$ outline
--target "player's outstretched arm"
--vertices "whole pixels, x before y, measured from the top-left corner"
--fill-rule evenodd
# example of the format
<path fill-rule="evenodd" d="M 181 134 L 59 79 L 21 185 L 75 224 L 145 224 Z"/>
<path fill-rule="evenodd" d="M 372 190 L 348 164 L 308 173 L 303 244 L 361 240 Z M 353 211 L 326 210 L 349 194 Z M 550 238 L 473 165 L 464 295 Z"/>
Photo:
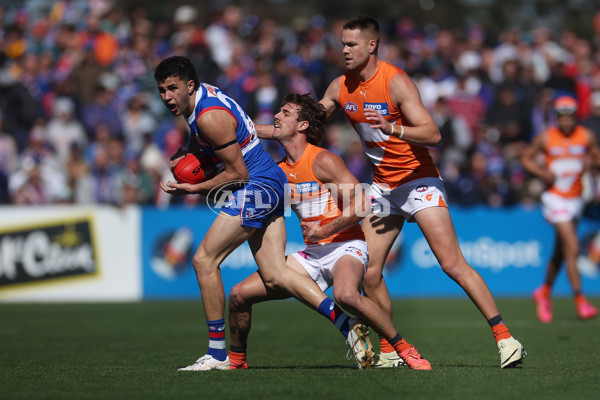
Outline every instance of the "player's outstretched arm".
<path fill-rule="evenodd" d="M 255 124 L 257 135 L 260 139 L 266 139 L 271 140 L 273 139 L 273 135 L 274 127 L 271 123 L 271 125 L 261 124 Z"/>
<path fill-rule="evenodd" d="M 302 222 L 301 227 L 307 240 L 316 242 L 348 228 L 356 224 L 370 212 L 370 207 L 368 203 L 367 198 L 358 181 L 348 169 L 342 159 L 338 156 L 326 150 L 318 153 L 314 161 L 313 168 L 316 177 L 322 182 L 330 188 L 332 195 L 337 202 L 339 209 L 343 211 L 337 218 L 324 225 L 320 225 L 310 222 Z"/>
<path fill-rule="evenodd" d="M 338 77 L 330 83 L 323 97 L 320 102 L 324 107 L 326 111 L 327 115 L 327 121 L 329 121 L 333 115 L 337 112 L 340 107 L 338 101 L 340 89 L 341 82 L 342 78 Z"/>

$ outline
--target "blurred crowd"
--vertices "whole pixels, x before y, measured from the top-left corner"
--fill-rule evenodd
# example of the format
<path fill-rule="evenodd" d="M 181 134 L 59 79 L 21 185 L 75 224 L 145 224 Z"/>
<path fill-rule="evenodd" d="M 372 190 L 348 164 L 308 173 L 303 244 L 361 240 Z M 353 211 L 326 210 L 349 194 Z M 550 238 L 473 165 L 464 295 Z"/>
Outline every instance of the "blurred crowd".
<path fill-rule="evenodd" d="M 240 103 L 257 123 L 270 123 L 282 97 L 288 92 L 311 93 L 319 99 L 332 79 L 345 71 L 339 38 L 344 20 L 317 15 L 282 23 L 264 15 L 246 15 L 234 4 L 212 12 L 205 23 L 194 5 L 181 6 L 158 19 L 151 19 L 143 6 L 123 8 L 114 0 L 62 0 L 56 1 L 28 0 L 0 8 L 0 203 L 28 205 L 66 203 L 151 204 L 164 205 L 174 201 L 199 202 L 196 196 L 175 199 L 161 193 L 156 182 L 171 178 L 167 159 L 186 142 L 187 127 L 183 118 L 172 118 L 160 101 L 152 74 L 159 61 L 175 53 L 193 59 L 202 80 L 222 88 Z M 536 203 L 545 185 L 525 173 L 518 160 L 523 147 L 536 135 L 556 122 L 552 102 L 557 95 L 570 94 L 578 99 L 578 118 L 600 138 L 600 14 L 589 17 L 596 37 L 582 38 L 572 31 L 559 31 L 542 26 L 526 31 L 511 25 L 494 38 L 481 26 L 474 24 L 458 31 L 436 29 L 432 24 L 421 26 L 409 16 L 382 20 L 381 58 L 405 70 L 413 78 L 442 133 L 443 145 L 429 150 L 437 162 L 451 203 L 466 206 L 481 204 L 497 207 Z M 343 157 L 350 169 L 363 183 L 372 176 L 359 139 L 341 115 L 329 124 L 325 146 Z M 587 179 L 585 199 L 594 204 L 600 196 L 593 173 Z M 264 142 L 276 160 L 282 153 L 276 143 Z"/>

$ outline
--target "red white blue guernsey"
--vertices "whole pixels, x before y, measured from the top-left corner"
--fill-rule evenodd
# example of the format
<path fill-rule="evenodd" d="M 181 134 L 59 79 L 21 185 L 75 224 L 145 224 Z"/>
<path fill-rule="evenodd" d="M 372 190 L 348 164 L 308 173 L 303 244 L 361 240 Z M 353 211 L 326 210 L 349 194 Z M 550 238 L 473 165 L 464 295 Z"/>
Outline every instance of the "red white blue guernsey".
<path fill-rule="evenodd" d="M 223 110 L 229 113 L 237 121 L 236 133 L 236 137 L 249 172 L 250 177 L 274 167 L 278 168 L 271 157 L 263 148 L 258 138 L 254 124 L 251 119 L 237 102 L 220 89 L 206 83 L 200 83 L 199 87 L 196 93 L 195 105 L 194 110 L 187 120 L 189 126 L 197 142 L 204 154 L 219 162 L 211 146 L 206 141 L 198 130 L 196 123 L 197 119 L 205 112 L 217 109 Z"/>
<path fill-rule="evenodd" d="M 257 136 L 255 127 L 251 119 L 241 107 L 235 101 L 219 88 L 202 82 L 196 92 L 194 111 L 187 121 L 193 136 L 203 152 L 208 156 L 219 162 L 212 147 L 203 137 L 197 126 L 196 121 L 203 113 L 213 110 L 223 110 L 229 113 L 237 122 L 236 131 L 236 140 L 239 145 L 249 173 L 249 181 L 244 188 L 236 191 L 229 196 L 229 201 L 220 210 L 232 216 L 241 216 L 242 225 L 247 226 L 261 228 L 265 226 L 273 214 L 283 216 L 284 206 L 284 192 L 287 179 L 284 173 L 264 149 Z"/>

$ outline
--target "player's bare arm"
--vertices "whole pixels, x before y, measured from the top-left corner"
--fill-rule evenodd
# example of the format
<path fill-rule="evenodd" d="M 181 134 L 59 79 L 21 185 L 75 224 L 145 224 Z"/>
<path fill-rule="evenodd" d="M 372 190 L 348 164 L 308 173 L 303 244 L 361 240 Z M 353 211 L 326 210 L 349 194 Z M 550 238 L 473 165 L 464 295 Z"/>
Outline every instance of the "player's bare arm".
<path fill-rule="evenodd" d="M 333 115 L 337 112 L 340 107 L 338 101 L 342 77 L 339 77 L 334 80 L 331 83 L 328 87 L 323 97 L 319 102 L 325 107 L 327 114 L 327 120 L 329 121 Z"/>
<path fill-rule="evenodd" d="M 197 184 L 182 183 L 178 183 L 170 181 L 165 185 L 161 183 L 161 188 L 167 192 L 174 194 L 199 193 L 206 196 L 210 190 L 228 182 L 248 179 L 248 171 L 241 152 L 239 145 L 236 140 L 236 121 L 230 114 L 223 110 L 212 110 L 201 115 L 196 122 L 199 130 L 207 141 L 213 148 L 216 155 L 224 165 L 224 170 L 211 179 Z"/>
<path fill-rule="evenodd" d="M 268 125 L 264 124 L 255 124 L 255 128 L 257 133 L 258 138 L 263 139 L 272 140 L 273 138 L 273 132 L 274 128 L 272 124 Z"/>
<path fill-rule="evenodd" d="M 342 159 L 338 156 L 328 151 L 320 151 L 314 161 L 313 168 L 315 175 L 321 182 L 335 187 L 331 194 L 335 196 L 337 191 L 337 199 L 338 206 L 342 212 L 339 216 L 325 225 L 321 225 L 311 222 L 302 222 L 301 225 L 302 230 L 307 240 L 316 242 L 348 228 L 356 224 L 369 213 L 370 208 L 368 204 L 367 199 L 357 180 L 354 176 L 346 167 Z"/>
<path fill-rule="evenodd" d="M 382 130 L 385 134 L 401 137 L 401 139 L 410 143 L 425 146 L 438 146 L 441 140 L 441 135 L 437 126 L 431 115 L 423 105 L 421 99 L 418 89 L 409 76 L 403 73 L 399 73 L 393 77 L 390 83 L 390 92 L 393 103 L 398 106 L 402 113 L 402 129 L 389 122 L 375 110 L 365 110 L 364 114 L 367 119 L 372 122 L 371 128 Z"/>
<path fill-rule="evenodd" d="M 537 155 L 544 152 L 546 140 L 546 134 L 541 134 L 534 139 L 531 145 L 526 147 L 523 151 L 521 157 L 521 163 L 524 169 L 530 173 L 541 178 L 550 186 L 555 181 L 555 176 L 537 161 Z"/>

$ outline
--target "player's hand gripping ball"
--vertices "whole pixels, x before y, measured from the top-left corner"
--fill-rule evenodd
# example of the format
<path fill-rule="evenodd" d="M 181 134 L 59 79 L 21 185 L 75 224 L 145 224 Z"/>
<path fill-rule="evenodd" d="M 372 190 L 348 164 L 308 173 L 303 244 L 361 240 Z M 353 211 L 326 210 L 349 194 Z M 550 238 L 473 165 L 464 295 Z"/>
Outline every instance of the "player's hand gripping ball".
<path fill-rule="evenodd" d="M 217 166 L 213 160 L 201 153 L 188 153 L 177 163 L 172 172 L 174 177 L 178 183 L 186 183 L 195 184 L 203 182 L 212 178 L 217 174 Z"/>

